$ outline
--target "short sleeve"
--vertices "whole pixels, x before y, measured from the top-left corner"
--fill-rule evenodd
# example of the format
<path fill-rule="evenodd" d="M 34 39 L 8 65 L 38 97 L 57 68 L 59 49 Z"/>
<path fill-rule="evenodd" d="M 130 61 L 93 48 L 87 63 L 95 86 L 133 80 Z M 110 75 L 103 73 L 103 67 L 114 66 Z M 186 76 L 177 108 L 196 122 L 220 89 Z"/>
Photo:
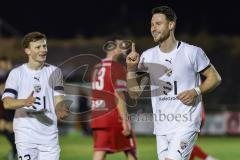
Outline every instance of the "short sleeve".
<path fill-rule="evenodd" d="M 196 55 L 195 53 L 194 57 L 193 61 L 194 59 L 193 66 L 194 64 L 194 69 L 196 72 L 200 72 L 202 71 L 210 65 L 210 61 L 206 54 L 205 53 L 201 48 L 197 48 Z"/>
<path fill-rule="evenodd" d="M 50 77 L 50 84 L 52 84 L 51 88 L 52 87 L 54 91 L 54 96 L 56 96 L 65 95 L 64 91 L 63 78 L 62 71 L 58 68 L 56 68 L 52 73 Z"/>
<path fill-rule="evenodd" d="M 19 77 L 18 70 L 14 69 L 15 70 L 12 70 L 9 74 L 5 84 L 5 87 L 2 97 L 3 100 L 6 96 L 7 97 L 17 98 L 18 92 L 18 85 Z"/>

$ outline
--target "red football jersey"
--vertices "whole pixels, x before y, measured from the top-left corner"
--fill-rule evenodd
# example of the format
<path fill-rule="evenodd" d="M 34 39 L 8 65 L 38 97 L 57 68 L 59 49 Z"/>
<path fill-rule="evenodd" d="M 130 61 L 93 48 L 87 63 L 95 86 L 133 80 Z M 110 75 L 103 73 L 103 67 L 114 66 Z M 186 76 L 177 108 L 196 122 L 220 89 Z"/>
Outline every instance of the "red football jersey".
<path fill-rule="evenodd" d="M 111 60 L 105 59 L 100 64 L 96 65 L 93 72 L 92 81 L 92 122 L 91 124 L 92 128 L 105 128 L 117 126 L 121 125 L 121 120 L 117 107 L 116 101 L 116 97 L 114 96 L 114 92 L 117 91 L 126 91 L 127 89 L 126 76 L 126 70 L 125 66 L 117 62 Z"/>

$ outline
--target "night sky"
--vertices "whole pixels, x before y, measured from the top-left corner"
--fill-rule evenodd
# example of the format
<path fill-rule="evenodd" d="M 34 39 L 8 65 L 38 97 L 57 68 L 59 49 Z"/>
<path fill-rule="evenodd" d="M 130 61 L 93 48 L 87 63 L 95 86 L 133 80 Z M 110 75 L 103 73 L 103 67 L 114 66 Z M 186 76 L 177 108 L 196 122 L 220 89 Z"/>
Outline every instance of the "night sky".
<path fill-rule="evenodd" d="M 46 33 L 49 38 L 70 38 L 80 36 L 88 37 L 109 35 L 115 33 L 126 35 L 141 36 L 149 36 L 149 31 L 151 14 L 150 14 L 152 7 L 163 5 L 170 5 L 176 12 L 178 17 L 176 33 L 186 33 L 195 34 L 204 31 L 214 34 L 222 34 L 231 35 L 240 34 L 240 22 L 237 2 L 225 1 L 220 2 L 218 1 L 213 2 L 209 0 L 209 2 L 205 0 L 201 1 L 172 0 L 127 0 L 85 0 L 65 1 L 61 0 L 57 1 L 25 1 L 11 1 L 1 2 L 0 9 L 0 18 L 1 18 L 16 29 L 21 35 L 33 31 L 40 31 Z M 8 35 L 8 31 L 3 27 L 1 27 L 3 35 Z"/>

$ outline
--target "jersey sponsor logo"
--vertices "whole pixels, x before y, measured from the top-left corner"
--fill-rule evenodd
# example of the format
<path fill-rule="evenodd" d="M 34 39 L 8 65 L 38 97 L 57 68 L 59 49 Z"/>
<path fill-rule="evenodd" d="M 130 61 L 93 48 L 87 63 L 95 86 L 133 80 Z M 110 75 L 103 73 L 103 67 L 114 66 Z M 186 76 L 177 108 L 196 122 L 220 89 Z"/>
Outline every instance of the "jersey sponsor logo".
<path fill-rule="evenodd" d="M 104 100 L 92 100 L 92 110 L 97 111 L 107 111 L 108 109 L 106 106 L 106 104 Z"/>
<path fill-rule="evenodd" d="M 176 100 L 178 99 L 174 96 L 175 97 L 159 97 L 159 101 L 169 101 Z"/>

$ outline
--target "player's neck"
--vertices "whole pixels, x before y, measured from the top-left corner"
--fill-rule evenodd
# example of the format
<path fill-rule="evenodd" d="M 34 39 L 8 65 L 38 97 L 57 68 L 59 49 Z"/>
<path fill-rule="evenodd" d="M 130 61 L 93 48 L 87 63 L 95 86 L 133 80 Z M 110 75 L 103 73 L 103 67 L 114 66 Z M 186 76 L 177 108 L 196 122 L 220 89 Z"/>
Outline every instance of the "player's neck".
<path fill-rule="evenodd" d="M 106 58 L 113 61 L 117 61 L 118 57 L 117 55 L 113 54 L 108 54 Z"/>
<path fill-rule="evenodd" d="M 174 35 L 170 35 L 169 38 L 164 41 L 160 43 L 159 42 L 159 47 L 162 52 L 164 53 L 168 53 L 175 49 L 177 45 L 178 41 L 175 39 Z"/>
<path fill-rule="evenodd" d="M 32 69 L 33 70 L 39 70 L 43 68 L 44 64 L 44 62 L 41 63 L 39 62 L 29 60 L 27 64 L 28 68 Z"/>

